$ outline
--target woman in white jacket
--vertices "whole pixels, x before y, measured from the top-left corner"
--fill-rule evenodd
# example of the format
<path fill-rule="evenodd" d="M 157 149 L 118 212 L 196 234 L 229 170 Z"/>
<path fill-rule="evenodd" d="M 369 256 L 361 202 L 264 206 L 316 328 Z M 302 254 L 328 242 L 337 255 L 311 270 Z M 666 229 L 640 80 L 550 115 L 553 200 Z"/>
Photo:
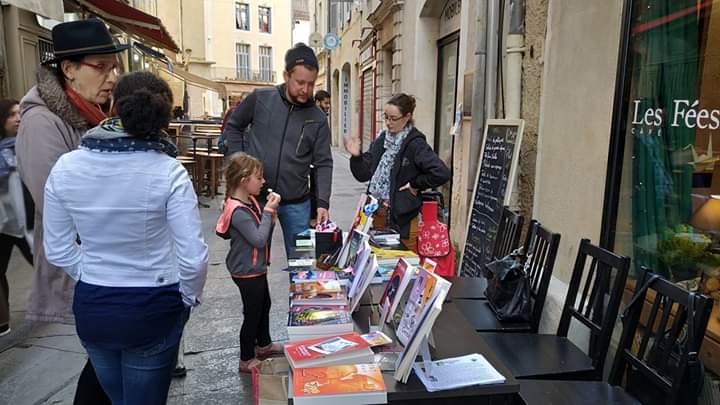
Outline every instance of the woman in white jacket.
<path fill-rule="evenodd" d="M 76 282 L 73 308 L 78 335 L 87 351 L 101 384 L 113 403 L 165 404 L 176 353 L 183 327 L 191 307 L 198 305 L 206 277 L 208 250 L 202 235 L 196 195 L 186 170 L 175 158 L 176 147 L 165 138 L 172 102 L 172 95 L 167 83 L 150 73 L 140 72 L 123 76 L 112 91 L 118 117 L 107 119 L 82 137 L 80 149 L 63 155 L 53 168 L 45 186 L 44 225 L 44 247 L 49 262 L 63 268 Z"/>

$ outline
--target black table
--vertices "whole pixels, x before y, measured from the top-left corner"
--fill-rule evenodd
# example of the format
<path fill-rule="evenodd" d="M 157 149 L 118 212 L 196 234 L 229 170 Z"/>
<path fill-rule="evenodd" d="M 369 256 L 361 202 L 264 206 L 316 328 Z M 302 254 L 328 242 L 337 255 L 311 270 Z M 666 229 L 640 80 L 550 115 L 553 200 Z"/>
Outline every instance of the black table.
<path fill-rule="evenodd" d="M 479 385 L 457 389 L 434 392 L 428 392 L 423 384 L 413 372 L 409 378 L 407 384 L 403 384 L 395 380 L 391 371 L 383 372 L 384 380 L 386 386 L 388 403 L 399 404 L 500 404 L 510 405 L 517 401 L 520 388 L 519 383 L 501 361 L 493 354 L 480 335 L 470 328 L 465 320 L 452 303 L 446 303 L 433 327 L 433 334 L 437 347 L 431 350 L 433 359 L 455 357 L 472 353 L 480 353 L 502 374 L 506 377 L 506 381 L 501 384 Z M 368 333 L 370 326 L 369 318 L 377 316 L 376 309 L 370 306 L 363 306 L 353 315 L 356 330 L 360 333 Z M 292 404 L 292 398 L 288 402 Z"/>
<path fill-rule="evenodd" d="M 452 282 L 452 287 L 448 294 L 449 299 L 474 299 L 485 300 L 485 290 L 487 286 L 487 279 L 484 277 L 460 277 L 458 276 L 448 280 Z"/>

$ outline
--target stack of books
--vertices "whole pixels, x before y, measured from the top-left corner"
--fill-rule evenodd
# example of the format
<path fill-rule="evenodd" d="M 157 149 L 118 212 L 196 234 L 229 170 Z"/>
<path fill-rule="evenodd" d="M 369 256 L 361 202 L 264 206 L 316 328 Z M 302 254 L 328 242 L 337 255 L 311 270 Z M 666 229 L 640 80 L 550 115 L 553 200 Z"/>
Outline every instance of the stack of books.
<path fill-rule="evenodd" d="M 400 258 L 404 258 L 408 263 L 414 266 L 418 266 L 420 263 L 420 259 L 418 255 L 411 250 L 401 249 L 384 249 L 376 247 L 372 247 L 372 253 L 376 255 L 379 266 L 386 267 L 391 267 L 393 268 L 397 265 Z"/>
<path fill-rule="evenodd" d="M 389 229 L 382 230 L 372 230 L 369 232 L 370 238 L 370 242 L 374 245 L 381 248 L 386 249 L 399 249 L 403 248 L 400 237 L 399 233 L 393 230 Z"/>
<path fill-rule="evenodd" d="M 290 341 L 327 336 L 352 332 L 353 328 L 352 319 L 350 315 L 346 290 L 341 285 L 334 272 L 318 271 L 290 272 L 291 279 L 289 297 L 289 308 L 287 328 Z"/>

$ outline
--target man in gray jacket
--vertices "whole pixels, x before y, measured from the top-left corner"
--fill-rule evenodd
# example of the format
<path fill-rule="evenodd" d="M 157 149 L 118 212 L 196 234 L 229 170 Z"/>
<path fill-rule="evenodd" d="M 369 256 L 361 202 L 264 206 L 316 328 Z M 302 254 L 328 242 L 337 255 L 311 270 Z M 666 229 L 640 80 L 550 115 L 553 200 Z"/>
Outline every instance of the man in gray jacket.
<path fill-rule="evenodd" d="M 315 167 L 317 184 L 316 196 L 317 202 L 317 221 L 322 222 L 329 217 L 328 213 L 332 182 L 332 156 L 330 148 L 330 132 L 325 114 L 316 106 L 313 98 L 314 84 L 318 74 L 318 61 L 312 49 L 300 43 L 286 52 L 285 59 L 284 84 L 274 87 L 255 90 L 234 110 L 225 127 L 224 134 L 229 154 L 239 151 L 244 151 L 258 158 L 263 164 L 266 183 L 262 198 L 269 188 L 281 195 L 282 202 L 277 212 L 284 237 L 286 253 L 290 255 L 294 247 L 293 236 L 307 228 L 310 211 L 310 192 L 308 184 L 309 169 L 311 164 Z M 243 131 L 249 126 L 247 134 Z"/>

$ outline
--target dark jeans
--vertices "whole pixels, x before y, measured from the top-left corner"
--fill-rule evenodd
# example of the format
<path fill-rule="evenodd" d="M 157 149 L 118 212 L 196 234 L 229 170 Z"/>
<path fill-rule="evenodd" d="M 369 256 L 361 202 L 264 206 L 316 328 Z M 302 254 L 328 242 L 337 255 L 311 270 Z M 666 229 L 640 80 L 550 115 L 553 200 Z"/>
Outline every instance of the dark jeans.
<path fill-rule="evenodd" d="M 189 307 L 178 318 L 177 323 L 167 336 L 163 336 L 152 343 L 136 347 L 124 347 L 119 344 L 105 344 L 81 341 L 89 355 L 100 382 L 105 391 L 112 400 L 113 405 L 124 404 L 136 404 L 161 405 L 166 403 L 173 369 L 177 359 L 177 350 L 184 327 L 189 315 Z"/>
<path fill-rule="evenodd" d="M 8 324 L 10 315 L 9 306 L 9 285 L 6 274 L 14 245 L 17 246 L 27 261 L 32 265 L 33 263 L 33 256 L 30 248 L 25 238 L 18 238 L 0 233 L 0 326 L 4 326 Z"/>
<path fill-rule="evenodd" d="M 280 205 L 277 210 L 278 218 L 282 228 L 285 249 L 287 258 L 291 258 L 295 250 L 295 235 L 308 229 L 308 219 L 310 215 L 310 208 L 311 204 L 309 199 L 299 203 Z"/>
<path fill-rule="evenodd" d="M 110 399 L 105 392 L 99 382 L 97 376 L 89 358 L 79 378 L 74 399 L 73 405 L 111 405 L 112 403 Z"/>
<path fill-rule="evenodd" d="M 250 278 L 232 278 L 235 283 L 239 288 L 243 304 L 243 312 L 244 318 L 240 333 L 241 360 L 246 361 L 255 357 L 255 346 L 263 347 L 272 343 L 269 327 L 269 315 L 271 304 L 271 300 L 267 280 L 267 274 L 261 276 Z"/>

